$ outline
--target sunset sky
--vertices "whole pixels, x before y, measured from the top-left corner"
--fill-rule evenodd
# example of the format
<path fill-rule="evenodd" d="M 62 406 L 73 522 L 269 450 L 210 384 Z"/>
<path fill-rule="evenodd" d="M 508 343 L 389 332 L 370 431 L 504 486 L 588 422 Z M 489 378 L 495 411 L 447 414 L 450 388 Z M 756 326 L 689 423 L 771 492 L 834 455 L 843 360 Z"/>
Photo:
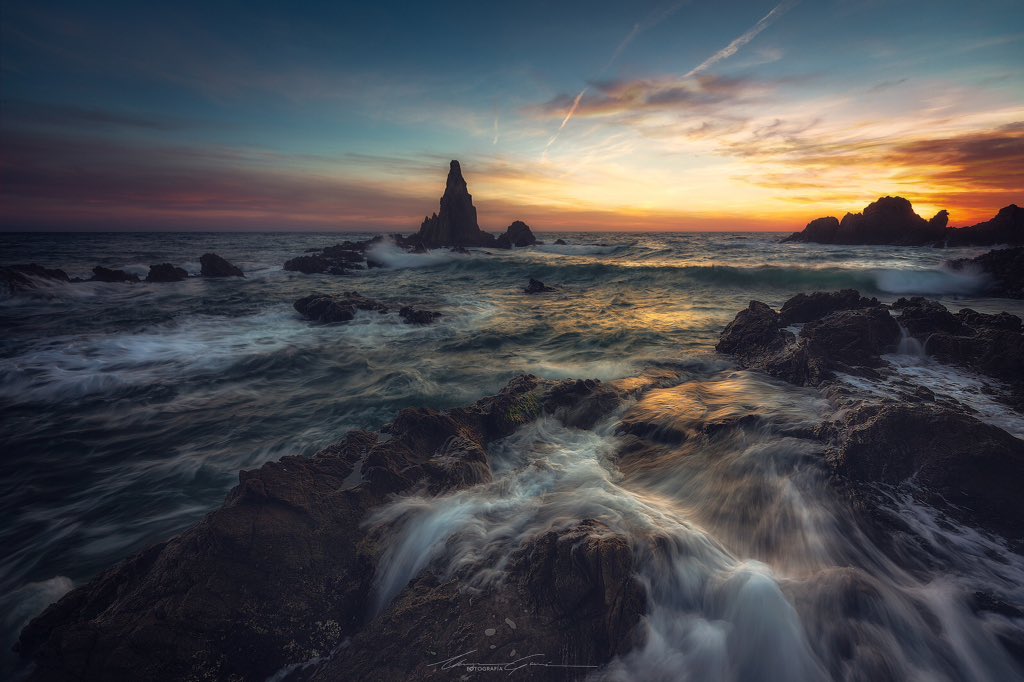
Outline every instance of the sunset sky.
<path fill-rule="evenodd" d="M 955 226 L 984 220 L 1009 203 L 1024 203 L 1024 1 L 869 0 L 610 2 L 286 3 L 5 2 L 2 14 L 2 106 L 0 164 L 0 226 L 4 229 L 266 229 L 415 230 L 425 214 L 436 210 L 450 159 L 460 159 L 484 229 L 497 231 L 519 217 L 539 231 L 585 229 L 615 230 L 799 229 L 811 218 L 855 211 L 885 193 L 906 196 L 926 218 L 946 207 Z"/>

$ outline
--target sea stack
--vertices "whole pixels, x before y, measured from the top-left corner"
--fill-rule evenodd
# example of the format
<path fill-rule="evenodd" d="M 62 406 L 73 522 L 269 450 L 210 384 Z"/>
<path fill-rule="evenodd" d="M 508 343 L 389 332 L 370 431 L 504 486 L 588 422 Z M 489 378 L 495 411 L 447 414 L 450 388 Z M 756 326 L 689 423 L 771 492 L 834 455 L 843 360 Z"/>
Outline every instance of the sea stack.
<path fill-rule="evenodd" d="M 784 241 L 853 245 L 863 244 L 886 245 L 919 245 L 941 242 L 945 236 L 949 213 L 942 209 L 929 221 L 914 212 L 910 200 L 896 196 L 884 196 L 868 205 L 862 213 L 847 213 L 841 221 L 831 216 L 813 220 L 803 230 L 789 237 Z"/>
<path fill-rule="evenodd" d="M 450 246 L 493 246 L 495 239 L 491 234 L 482 231 L 477 222 L 477 213 L 458 161 L 452 159 L 444 193 L 440 200 L 439 212 L 424 220 L 417 236 L 422 247 L 431 248 Z"/>

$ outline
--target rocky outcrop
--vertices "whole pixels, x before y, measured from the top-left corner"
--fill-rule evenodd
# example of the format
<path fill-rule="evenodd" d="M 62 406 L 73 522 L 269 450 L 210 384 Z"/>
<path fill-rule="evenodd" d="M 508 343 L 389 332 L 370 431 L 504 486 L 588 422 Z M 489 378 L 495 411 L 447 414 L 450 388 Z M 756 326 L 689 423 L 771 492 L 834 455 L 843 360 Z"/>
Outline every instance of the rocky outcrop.
<path fill-rule="evenodd" d="M 1020 505 L 1019 482 L 1024 479 L 1024 442 L 997 427 L 950 408 L 936 405 L 885 402 L 858 406 L 825 428 L 833 441 L 827 457 L 839 475 L 857 482 L 897 484 L 912 480 L 929 500 L 942 506 L 951 505 L 955 514 L 999 533 L 1018 545 L 1024 537 L 1024 505 Z"/>
<path fill-rule="evenodd" d="M 454 491 L 491 479 L 489 444 L 542 415 L 590 424 L 619 403 L 617 391 L 599 382 L 553 382 L 522 375 L 497 395 L 445 413 L 427 409 L 404 410 L 380 433 L 355 431 L 310 458 L 289 457 L 243 473 L 221 508 L 181 535 L 145 550 L 63 597 L 23 629 L 17 650 L 37 664 L 30 675 L 37 680 L 78 679 L 128 680 L 266 679 L 289 664 L 311 663 L 302 673 L 306 679 L 422 679 L 435 674 L 447 659 L 480 646 L 475 660 L 509 662 L 512 650 L 599 665 L 629 647 L 646 602 L 628 541 L 592 520 L 557 527 L 517 549 L 501 582 L 483 594 L 460 590 L 458 581 L 426 567 L 378 614 L 371 600 L 375 574 L 382 555 L 381 535 L 367 525 L 368 512 L 397 492 Z M 535 668 L 542 679 L 553 671 Z"/>
<path fill-rule="evenodd" d="M 0 286 L 9 293 L 35 288 L 39 282 L 72 282 L 65 271 L 56 268 L 51 269 L 34 264 L 18 264 L 0 268 Z"/>
<path fill-rule="evenodd" d="M 200 257 L 201 269 L 201 276 L 207 278 L 240 277 L 245 276 L 242 270 L 218 255 L 211 253 L 207 253 Z"/>
<path fill-rule="evenodd" d="M 352 320 L 359 311 L 376 312 L 382 314 L 389 313 L 389 306 L 373 299 L 367 298 L 354 291 L 344 293 L 340 295 L 314 294 L 302 298 L 294 302 L 293 306 L 302 315 L 313 322 L 328 323 L 344 322 Z M 441 317 L 443 313 L 401 305 L 398 312 L 403 321 L 408 324 L 419 325 L 431 324 Z"/>
<path fill-rule="evenodd" d="M 810 222 L 802 232 L 795 233 L 785 240 L 789 242 L 811 242 L 829 244 L 921 245 L 941 242 L 945 236 L 949 212 L 941 211 L 930 220 L 926 220 L 914 212 L 911 203 L 902 197 L 885 196 L 880 198 L 866 207 L 862 213 L 847 213 L 841 221 L 833 217 L 820 218 Z"/>
<path fill-rule="evenodd" d="M 495 241 L 494 236 L 481 230 L 477 222 L 477 214 L 458 160 L 451 161 L 445 190 L 440 200 L 439 212 L 430 217 L 425 218 L 416 237 L 419 244 L 426 248 L 461 246 L 493 246 Z"/>
<path fill-rule="evenodd" d="M 529 227 L 526 223 L 517 220 L 507 227 L 506 231 L 496 239 L 494 246 L 499 248 L 525 247 L 537 244 L 537 240 Z"/>
<path fill-rule="evenodd" d="M 753 301 L 724 330 L 716 347 L 717 351 L 734 356 L 742 366 L 759 370 L 798 385 L 817 385 L 832 377 L 835 370 L 856 374 L 871 374 L 870 369 L 884 364 L 879 356 L 888 349 L 894 348 L 900 336 L 899 326 L 885 308 L 876 301 L 862 298 L 857 291 L 847 290 L 833 294 L 819 293 L 795 297 L 784 304 L 785 315 L 776 312 L 764 303 Z M 805 322 L 799 336 L 784 327 L 797 322 Z"/>
<path fill-rule="evenodd" d="M 994 250 L 972 259 L 957 259 L 949 262 L 949 266 L 955 270 L 974 270 L 984 273 L 989 279 L 985 293 L 991 296 L 1024 299 L 1024 246 L 1006 249 Z"/>
<path fill-rule="evenodd" d="M 169 263 L 162 263 L 164 264 L 151 265 L 149 272 L 144 280 L 147 282 L 158 282 L 162 283 L 182 281 L 188 278 L 188 274 L 186 270 L 175 266 Z"/>
<path fill-rule="evenodd" d="M 948 229 L 946 236 L 946 245 L 951 246 L 988 246 L 1000 244 L 1015 245 L 1024 244 L 1024 207 L 1019 207 L 1014 203 L 999 210 L 996 216 L 987 221 L 968 227 Z"/>
<path fill-rule="evenodd" d="M 101 266 L 97 266 L 93 268 L 93 275 L 90 280 L 91 281 L 110 283 L 138 283 L 141 279 L 136 275 L 122 270 L 110 269 Z"/>
<path fill-rule="evenodd" d="M 354 270 L 360 270 L 371 267 L 380 267 L 379 263 L 367 258 L 366 251 L 383 240 L 383 235 L 369 239 L 360 241 L 347 241 L 321 249 L 311 249 L 304 255 L 293 258 L 284 263 L 283 269 L 287 271 L 294 271 L 306 274 L 321 274 L 344 275 L 349 274 Z M 396 240 L 401 239 L 400 235 L 395 235 Z"/>
<path fill-rule="evenodd" d="M 556 291 L 556 289 L 546 285 L 541 281 L 531 278 L 527 286 L 523 291 L 527 294 L 536 294 L 552 292 Z"/>

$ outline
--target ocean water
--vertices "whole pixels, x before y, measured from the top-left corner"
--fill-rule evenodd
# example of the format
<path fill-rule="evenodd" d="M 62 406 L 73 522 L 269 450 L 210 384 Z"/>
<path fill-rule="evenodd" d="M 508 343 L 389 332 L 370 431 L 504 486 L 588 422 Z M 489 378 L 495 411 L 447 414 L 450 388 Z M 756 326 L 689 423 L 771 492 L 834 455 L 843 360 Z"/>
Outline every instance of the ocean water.
<path fill-rule="evenodd" d="M 791 435 L 829 416 L 819 392 L 788 386 L 736 368 L 712 351 L 721 329 L 753 298 L 777 307 L 796 292 L 853 288 L 887 302 L 908 294 L 934 297 L 949 307 L 1024 315 L 1024 302 L 981 298 L 981 275 L 946 271 L 942 261 L 986 250 L 780 244 L 779 234 L 542 234 L 548 245 L 510 251 L 410 254 L 383 243 L 374 255 L 390 267 L 339 277 L 284 272 L 285 259 L 353 236 L 317 233 L 141 234 L 0 234 L 0 264 L 34 262 L 86 278 L 94 264 L 145 274 L 150 263 L 171 262 L 197 274 L 199 255 L 212 250 L 243 268 L 247 278 L 158 284 L 52 284 L 0 298 L 0 547 L 0 614 L 6 651 L 22 625 L 60 595 L 133 553 L 186 528 L 218 505 L 242 470 L 288 454 L 310 455 L 354 428 L 378 428 L 406 406 L 460 406 L 497 391 L 515 374 L 612 380 L 657 376 L 660 386 L 628 408 L 681 430 L 736 414 L 759 414 L 763 424 L 700 448 L 685 442 L 638 461 L 612 457 L 622 443 L 613 418 L 594 431 L 578 432 L 543 419 L 498 446 L 495 483 L 436 499 L 403 499 L 378 512 L 377 522 L 392 527 L 393 543 L 376 589 L 382 607 L 430 560 L 455 570 L 478 562 L 496 566 L 476 579 L 501 581 L 500 557 L 534 533 L 584 518 L 598 518 L 635 541 L 651 599 L 645 645 L 602 671 L 611 679 L 868 679 L 889 672 L 898 679 L 1012 679 L 1022 674 L 1002 643 L 1024 636 L 1022 619 L 971 611 L 968 596 L 980 590 L 1024 610 L 1024 560 L 998 539 L 958 525 L 899 490 L 884 491 L 886 509 L 907 528 L 906 548 L 879 548 L 847 518 L 825 481 L 818 444 Z M 891 358 L 905 377 L 970 406 L 981 417 L 1022 437 L 1022 418 L 991 398 L 992 380 L 934 365 L 907 346 Z M 387 302 L 440 310 L 445 316 L 429 328 L 404 325 L 396 314 L 361 313 L 348 324 L 321 326 L 303 321 L 290 304 L 308 293 L 354 291 Z M 559 289 L 550 295 L 528 296 L 521 292 L 531 276 Z M 842 613 L 844 590 L 857 592 L 865 602 L 854 615 Z M 671 558 L 653 554 L 641 538 L 663 537 Z M 4 670 L 15 664 L 5 651 Z"/>

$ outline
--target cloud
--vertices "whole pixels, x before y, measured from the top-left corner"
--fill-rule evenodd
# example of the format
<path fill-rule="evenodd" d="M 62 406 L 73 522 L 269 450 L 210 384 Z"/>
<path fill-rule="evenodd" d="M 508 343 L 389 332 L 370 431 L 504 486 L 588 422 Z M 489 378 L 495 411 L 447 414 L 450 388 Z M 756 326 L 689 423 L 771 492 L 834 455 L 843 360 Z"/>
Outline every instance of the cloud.
<path fill-rule="evenodd" d="M 732 41 L 728 45 L 712 55 L 699 65 L 688 72 L 683 78 L 689 78 L 702 73 L 716 64 L 735 55 L 786 12 L 797 4 L 800 0 L 786 0 L 775 7 L 749 30 Z"/>

